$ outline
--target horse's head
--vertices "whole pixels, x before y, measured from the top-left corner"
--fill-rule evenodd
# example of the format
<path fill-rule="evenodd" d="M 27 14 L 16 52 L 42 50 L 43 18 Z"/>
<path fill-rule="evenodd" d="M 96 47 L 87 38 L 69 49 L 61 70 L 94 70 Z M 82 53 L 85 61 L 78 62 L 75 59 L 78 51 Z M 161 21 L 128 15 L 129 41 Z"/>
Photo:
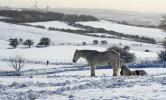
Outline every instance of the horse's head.
<path fill-rule="evenodd" d="M 73 61 L 75 64 L 80 57 L 79 52 L 77 49 L 74 54 Z"/>
<path fill-rule="evenodd" d="M 129 68 L 125 65 L 122 65 L 120 73 L 122 75 L 124 75 L 124 71 L 127 71 L 125 70 Z"/>

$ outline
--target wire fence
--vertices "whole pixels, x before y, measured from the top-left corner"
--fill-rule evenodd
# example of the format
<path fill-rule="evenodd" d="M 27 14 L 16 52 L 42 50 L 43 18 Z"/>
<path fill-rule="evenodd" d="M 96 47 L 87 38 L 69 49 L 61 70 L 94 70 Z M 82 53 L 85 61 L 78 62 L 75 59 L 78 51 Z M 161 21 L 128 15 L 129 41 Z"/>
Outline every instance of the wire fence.
<path fill-rule="evenodd" d="M 32 59 L 34 58 L 29 59 L 25 59 L 24 57 L 24 63 L 27 64 L 42 64 L 47 65 L 45 64 L 54 65 L 74 65 L 76 64 L 71 61 L 73 60 L 60 60 L 54 59 L 56 60 L 51 59 L 53 60 L 43 59 L 34 59 L 36 58 Z M 2 57 L 1 55 L 0 60 L 0 61 L 7 62 L 11 61 L 10 60 L 10 57 L 8 56 L 4 56 Z M 77 66 L 78 65 L 86 64 L 86 61 L 84 60 L 80 60 L 77 62 Z"/>
<path fill-rule="evenodd" d="M 127 65 L 130 67 L 139 68 L 154 67 L 166 67 L 166 61 L 152 60 L 138 60 L 140 61 L 136 61 Z"/>
<path fill-rule="evenodd" d="M 41 69 L 37 69 L 29 70 L 21 71 L 18 73 L 14 71 L 10 71 L 2 72 L 1 71 L 0 76 L 27 76 L 40 75 L 55 74 L 62 72 L 71 71 L 86 70 L 90 68 L 85 64 L 83 65 L 73 65 L 69 67 L 69 66 L 57 68 L 56 67 L 54 68 Z"/>
<path fill-rule="evenodd" d="M 71 71 L 85 70 L 89 69 L 88 65 L 85 61 L 81 61 L 77 63 L 72 63 L 71 61 L 61 60 L 57 61 L 59 60 L 55 60 L 50 61 L 49 65 L 55 66 L 58 65 L 62 67 L 47 68 L 45 69 L 37 69 L 25 70 L 18 73 L 14 71 L 8 71 L 0 72 L 0 76 L 20 76 L 18 75 L 25 76 L 39 75 L 54 74 L 62 72 Z M 129 64 L 127 65 L 131 68 L 138 68 L 155 67 L 164 67 L 166 66 L 166 62 L 154 60 L 140 60 Z M 46 60 L 38 59 L 25 59 L 25 63 L 32 64 L 46 64 Z M 0 61 L 4 61 L 8 62 L 9 61 L 9 57 L 0 57 Z M 98 67 L 102 69 L 112 68 L 109 66 L 105 66 L 107 67 Z"/>
<path fill-rule="evenodd" d="M 68 71 L 72 71 L 83 70 L 88 69 L 87 64 L 85 61 L 81 61 L 81 59 L 78 63 L 74 63 L 70 61 L 66 60 L 51 60 L 50 62 L 49 60 L 49 65 L 53 66 L 57 66 L 58 65 L 59 67 L 50 68 L 42 69 L 37 69 L 25 70 L 18 73 L 15 71 L 6 71 L 0 72 L 0 76 L 21 76 L 19 75 L 23 76 L 36 75 L 41 75 L 50 74 L 62 72 Z M 46 63 L 47 60 L 43 59 L 25 59 L 24 63 L 27 64 L 34 64 L 47 65 L 47 61 Z M 9 57 L 2 56 L 0 57 L 0 61 L 1 61 L 5 62 L 10 63 L 9 59 L 11 58 Z"/>

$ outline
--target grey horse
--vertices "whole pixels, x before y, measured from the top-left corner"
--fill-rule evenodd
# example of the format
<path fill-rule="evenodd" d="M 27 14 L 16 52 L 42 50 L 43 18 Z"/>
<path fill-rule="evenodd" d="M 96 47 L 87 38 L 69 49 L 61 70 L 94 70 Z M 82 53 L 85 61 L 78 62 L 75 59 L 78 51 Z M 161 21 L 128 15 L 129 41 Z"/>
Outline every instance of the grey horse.
<path fill-rule="evenodd" d="M 73 61 L 75 64 L 80 57 L 81 57 L 86 59 L 91 68 L 91 76 L 95 76 L 95 70 L 97 65 L 112 65 L 113 67 L 113 76 L 117 76 L 119 72 L 120 66 L 120 54 L 117 52 L 113 50 L 111 51 L 99 52 L 95 50 L 76 50 L 74 54 Z"/>

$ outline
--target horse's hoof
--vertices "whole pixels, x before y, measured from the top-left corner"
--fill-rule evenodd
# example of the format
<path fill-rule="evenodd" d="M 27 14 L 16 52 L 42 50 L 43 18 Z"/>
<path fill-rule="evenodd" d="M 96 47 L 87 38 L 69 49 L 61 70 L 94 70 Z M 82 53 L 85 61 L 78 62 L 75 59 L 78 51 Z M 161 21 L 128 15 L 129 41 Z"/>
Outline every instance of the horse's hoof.
<path fill-rule="evenodd" d="M 119 76 L 117 75 L 113 74 L 115 75 L 112 76 Z"/>
<path fill-rule="evenodd" d="M 91 77 L 95 77 L 95 75 L 91 75 Z"/>

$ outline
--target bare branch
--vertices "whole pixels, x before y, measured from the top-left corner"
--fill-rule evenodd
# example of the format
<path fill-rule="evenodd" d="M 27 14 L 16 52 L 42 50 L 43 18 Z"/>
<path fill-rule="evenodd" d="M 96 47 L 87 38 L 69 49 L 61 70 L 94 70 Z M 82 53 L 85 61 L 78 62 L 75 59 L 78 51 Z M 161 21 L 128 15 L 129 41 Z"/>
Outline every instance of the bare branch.
<path fill-rule="evenodd" d="M 12 68 L 14 68 L 14 70 L 18 73 L 20 73 L 20 71 L 24 66 L 25 60 L 22 56 L 18 56 L 18 55 L 14 57 L 10 57 L 9 59 L 9 63 Z"/>

